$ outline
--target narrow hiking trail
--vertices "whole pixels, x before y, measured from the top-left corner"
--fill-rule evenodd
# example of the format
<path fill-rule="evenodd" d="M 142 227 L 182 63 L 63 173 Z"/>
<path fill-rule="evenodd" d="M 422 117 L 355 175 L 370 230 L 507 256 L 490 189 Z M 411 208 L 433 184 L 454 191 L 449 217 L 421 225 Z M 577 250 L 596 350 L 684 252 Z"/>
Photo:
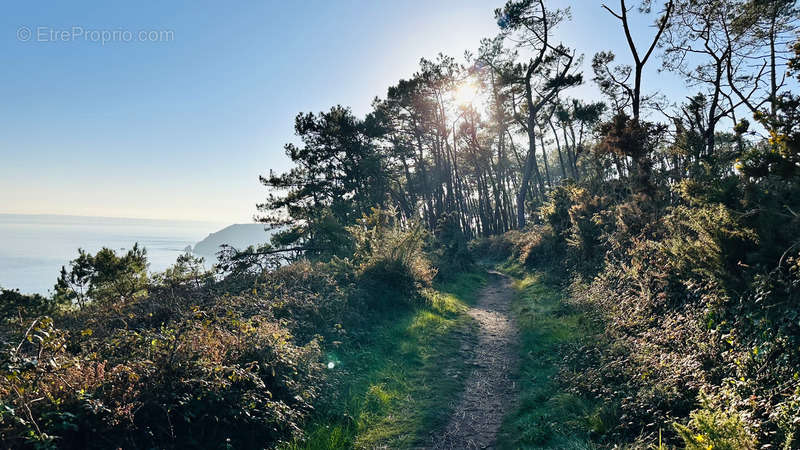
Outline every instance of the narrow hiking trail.
<path fill-rule="evenodd" d="M 449 422 L 444 429 L 432 437 L 430 449 L 481 449 L 494 448 L 496 437 L 504 416 L 513 407 L 516 397 L 516 384 L 512 377 L 518 365 L 518 331 L 511 317 L 511 305 L 514 293 L 510 278 L 498 272 L 490 271 L 488 284 L 481 292 L 475 305 L 466 312 L 477 322 L 477 341 L 474 346 L 465 340 L 461 347 L 461 352 L 466 354 L 468 375 L 463 393 Z"/>

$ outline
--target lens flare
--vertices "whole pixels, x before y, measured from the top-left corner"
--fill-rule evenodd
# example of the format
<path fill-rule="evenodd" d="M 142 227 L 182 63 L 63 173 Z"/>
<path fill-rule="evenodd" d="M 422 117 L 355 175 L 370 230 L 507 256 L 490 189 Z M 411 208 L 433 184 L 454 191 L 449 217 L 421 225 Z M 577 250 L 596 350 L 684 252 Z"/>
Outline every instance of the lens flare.
<path fill-rule="evenodd" d="M 453 97 L 455 102 L 460 106 L 466 106 L 472 104 L 475 100 L 478 95 L 478 90 L 474 83 L 470 82 L 463 82 L 457 87 L 453 93 Z"/>

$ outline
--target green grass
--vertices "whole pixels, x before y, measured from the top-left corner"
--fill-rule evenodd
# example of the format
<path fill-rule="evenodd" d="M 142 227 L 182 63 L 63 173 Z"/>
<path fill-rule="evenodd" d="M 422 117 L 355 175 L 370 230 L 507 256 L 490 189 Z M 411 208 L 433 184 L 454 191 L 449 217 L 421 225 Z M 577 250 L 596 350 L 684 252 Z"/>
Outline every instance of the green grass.
<path fill-rule="evenodd" d="M 486 280 L 484 273 L 472 272 L 459 275 L 451 281 L 437 286 L 429 295 L 430 307 L 392 310 L 357 337 L 327 356 L 334 363 L 332 392 L 328 392 L 316 415 L 305 429 L 306 439 L 285 445 L 284 449 L 398 448 L 406 448 L 424 444 L 430 432 L 446 423 L 451 413 L 451 406 L 462 390 L 465 379 L 463 355 L 458 351 L 464 336 L 473 335 L 474 324 L 465 312 L 468 304 L 474 302 L 478 292 Z"/>
<path fill-rule="evenodd" d="M 572 311 L 563 301 L 563 295 L 559 287 L 540 273 L 528 273 L 517 265 L 507 265 L 499 268 L 514 277 L 515 296 L 512 311 L 520 331 L 520 367 L 518 376 L 520 392 L 520 398 L 515 410 L 505 417 L 498 440 L 498 447 L 507 449 L 532 448 L 583 449 L 593 448 L 588 438 L 588 431 L 591 427 L 590 418 L 596 406 L 593 402 L 562 390 L 554 377 L 557 373 L 563 344 L 586 339 L 591 336 L 589 321 L 580 313 Z"/>

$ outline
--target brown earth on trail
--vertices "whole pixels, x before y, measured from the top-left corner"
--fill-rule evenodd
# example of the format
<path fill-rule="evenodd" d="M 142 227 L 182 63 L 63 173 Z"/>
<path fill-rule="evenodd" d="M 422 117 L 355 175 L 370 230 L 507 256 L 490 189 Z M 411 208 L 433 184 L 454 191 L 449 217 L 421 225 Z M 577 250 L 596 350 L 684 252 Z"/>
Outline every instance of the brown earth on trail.
<path fill-rule="evenodd" d="M 481 449 L 494 448 L 496 436 L 504 416 L 514 406 L 516 384 L 512 378 L 518 363 L 518 332 L 510 316 L 513 291 L 510 278 L 497 272 L 490 272 L 489 283 L 480 293 L 477 303 L 467 312 L 477 323 L 477 341 L 473 346 L 466 335 L 460 351 L 467 354 L 467 378 L 464 391 L 449 422 L 444 429 L 432 436 L 428 447 L 434 449 Z"/>

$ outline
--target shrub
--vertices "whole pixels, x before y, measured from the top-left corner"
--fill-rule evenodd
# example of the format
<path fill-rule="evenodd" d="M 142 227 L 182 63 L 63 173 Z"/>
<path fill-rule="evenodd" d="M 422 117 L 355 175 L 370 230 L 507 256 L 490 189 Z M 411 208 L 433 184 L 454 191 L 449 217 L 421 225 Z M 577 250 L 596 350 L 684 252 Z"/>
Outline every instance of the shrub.
<path fill-rule="evenodd" d="M 518 239 L 519 231 L 509 231 L 503 234 L 491 236 L 474 240 L 469 243 L 469 250 L 473 258 L 486 260 L 495 262 L 500 261 L 504 261 L 510 258 L 514 254 L 515 248 L 515 241 Z"/>
<path fill-rule="evenodd" d="M 0 289 L 0 322 L 14 322 L 40 316 L 49 315 L 53 313 L 59 305 L 55 300 L 37 294 L 29 295 L 23 294 L 16 290 Z"/>
<path fill-rule="evenodd" d="M 676 207 L 664 218 L 665 236 L 661 243 L 661 247 L 666 255 L 672 275 L 680 279 L 712 280 L 733 287 L 736 274 L 740 272 L 738 264 L 746 260 L 749 252 L 753 249 L 757 239 L 755 233 L 745 228 L 733 218 L 731 211 L 721 204 L 714 204 L 696 208 L 681 206 Z"/>
<path fill-rule="evenodd" d="M 604 248 L 600 239 L 604 231 L 603 218 L 601 212 L 606 200 L 600 197 L 590 195 L 586 189 L 573 185 L 562 185 L 555 188 L 549 195 L 549 199 L 539 210 L 540 224 L 533 226 L 516 239 L 517 255 L 520 262 L 530 267 L 544 268 L 564 272 L 567 266 L 577 273 L 589 274 L 594 272 L 604 256 Z"/>
<path fill-rule="evenodd" d="M 265 317 L 253 316 L 245 319 L 224 303 L 213 309 L 194 309 L 192 318 L 171 326 L 134 330 L 118 329 L 108 338 L 99 339 L 89 328 L 83 331 L 82 351 L 75 356 L 66 350 L 71 333 L 54 328 L 51 319 L 37 319 L 22 335 L 22 343 L 5 347 L 0 368 L 0 392 L 4 411 L 1 432 L 4 443 L 12 447 L 35 443 L 63 447 L 201 447 L 231 445 L 242 447 L 267 445 L 298 433 L 300 424 L 318 393 L 320 380 L 319 347 L 315 340 L 301 347 L 292 344 L 292 337 L 286 329 Z"/>
<path fill-rule="evenodd" d="M 751 450 L 756 448 L 756 441 L 753 435 L 746 429 L 745 424 L 737 411 L 722 407 L 719 402 L 715 402 L 703 393 L 701 397 L 701 408 L 692 412 L 690 416 L 690 420 L 687 425 L 675 424 L 675 429 L 683 440 L 687 450 L 705 450 L 709 449 L 730 450 Z"/>
<path fill-rule="evenodd" d="M 303 260 L 277 269 L 269 274 L 264 284 L 260 288 L 261 294 L 255 298 L 254 313 L 259 307 L 271 310 L 274 318 L 284 324 L 292 333 L 295 340 L 302 343 L 307 342 L 317 335 L 335 338 L 341 331 L 341 325 L 349 315 L 358 314 L 350 306 L 349 298 L 352 292 L 352 280 L 348 273 L 353 270 L 349 265 L 341 270 L 329 264 Z M 264 300 L 268 301 L 270 305 L 263 305 Z"/>
<path fill-rule="evenodd" d="M 296 437 L 323 385 L 319 335 L 338 337 L 342 332 L 343 317 L 354 310 L 348 306 L 354 278 L 332 264 L 301 262 L 260 274 L 249 290 L 238 288 L 225 292 L 231 285 L 200 269 L 194 262 L 182 257 L 174 267 L 152 278 L 136 295 L 115 297 L 113 302 L 89 300 L 80 307 L 56 307 L 44 298 L 23 296 L 11 290 L 2 294 L 16 302 L 6 309 L 10 319 L 0 323 L 0 438 L 6 447 L 117 448 L 263 447 Z M 40 305 L 26 310 L 34 317 L 16 314 L 17 306 Z M 44 312 L 52 313 L 52 318 L 35 316 Z"/>
<path fill-rule="evenodd" d="M 429 242 L 425 249 L 437 270 L 436 276 L 440 280 L 448 279 L 458 273 L 467 270 L 473 263 L 473 254 L 470 252 L 466 237 L 459 223 L 459 216 L 455 213 L 450 213 L 442 216 L 438 221 L 434 230 L 432 242 Z"/>
<path fill-rule="evenodd" d="M 420 290 L 430 286 L 436 273 L 423 251 L 425 233 L 421 227 L 415 225 L 406 230 L 397 223 L 393 212 L 375 209 L 372 215 L 362 218 L 358 225 L 350 228 L 356 242 L 356 250 L 354 257 L 357 278 L 365 300 L 370 306 L 381 308 L 393 306 L 398 302 L 421 301 Z"/>
<path fill-rule="evenodd" d="M 558 256 L 563 255 L 563 244 L 549 225 L 540 225 L 532 227 L 530 231 L 522 233 L 517 242 L 518 249 L 516 253 L 519 262 L 529 267 L 545 267 L 549 265 L 562 265 L 564 260 Z"/>

